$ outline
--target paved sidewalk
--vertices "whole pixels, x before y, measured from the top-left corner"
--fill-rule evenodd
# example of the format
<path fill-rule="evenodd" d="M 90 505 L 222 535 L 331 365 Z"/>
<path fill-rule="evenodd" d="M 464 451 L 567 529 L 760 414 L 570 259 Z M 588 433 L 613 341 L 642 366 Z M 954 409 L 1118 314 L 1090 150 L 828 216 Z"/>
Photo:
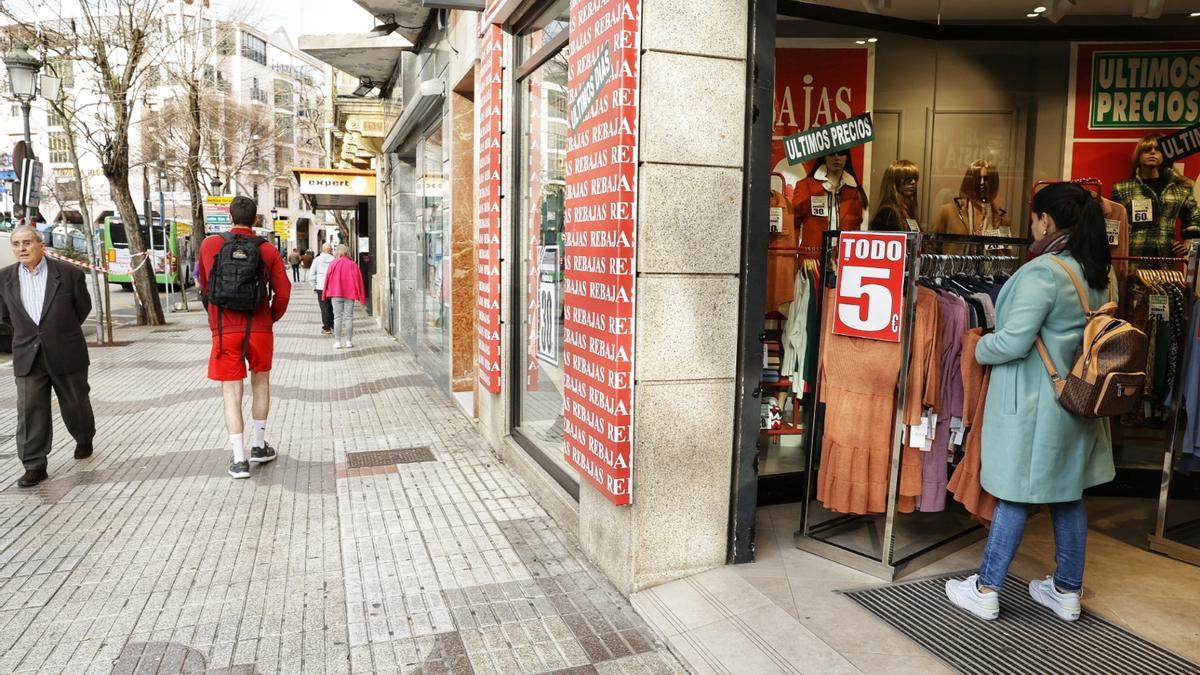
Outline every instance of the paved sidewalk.
<path fill-rule="evenodd" d="M 238 482 L 225 475 L 228 455 L 217 386 L 204 378 L 209 339 L 201 313 L 175 314 L 169 327 L 120 330 L 121 346 L 92 349 L 91 380 L 98 427 L 95 457 L 76 462 L 70 437 L 58 422 L 47 482 L 32 491 L 14 487 L 21 470 L 15 455 L 15 389 L 9 366 L 0 370 L 0 672 L 136 673 L 219 672 L 670 673 L 682 670 L 628 603 L 582 558 L 573 541 L 537 506 L 515 474 L 499 462 L 450 399 L 417 369 L 413 357 L 360 312 L 353 351 L 333 351 L 331 338 L 320 336 L 317 304 L 305 284 L 299 284 L 289 313 L 277 327 L 272 412 L 267 434 L 281 457 Z"/>

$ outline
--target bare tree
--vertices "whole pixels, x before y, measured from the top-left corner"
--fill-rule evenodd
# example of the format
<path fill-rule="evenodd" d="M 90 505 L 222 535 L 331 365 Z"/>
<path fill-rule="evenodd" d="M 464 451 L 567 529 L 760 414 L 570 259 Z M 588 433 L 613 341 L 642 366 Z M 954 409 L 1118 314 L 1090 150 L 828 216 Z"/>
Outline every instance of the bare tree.
<path fill-rule="evenodd" d="M 137 317 L 139 325 L 162 325 L 164 320 L 150 252 L 138 226 L 139 216 L 130 188 L 130 130 L 137 118 L 135 107 L 141 96 L 147 73 L 158 68 L 163 52 L 170 44 L 162 19 L 170 0 L 79 0 L 68 7 L 78 14 L 72 17 L 60 15 L 68 8 L 60 3 L 57 10 L 60 14 L 50 20 L 41 20 L 49 10 L 46 5 L 26 0 L 26 7 L 17 12 L 9 3 L 0 7 L 0 11 L 17 24 L 12 30 L 44 53 L 67 55 L 92 72 L 86 80 L 95 87 L 95 109 L 83 131 L 84 141 L 98 158 L 113 200 L 125 226 L 130 253 L 133 284 L 138 300 Z"/>

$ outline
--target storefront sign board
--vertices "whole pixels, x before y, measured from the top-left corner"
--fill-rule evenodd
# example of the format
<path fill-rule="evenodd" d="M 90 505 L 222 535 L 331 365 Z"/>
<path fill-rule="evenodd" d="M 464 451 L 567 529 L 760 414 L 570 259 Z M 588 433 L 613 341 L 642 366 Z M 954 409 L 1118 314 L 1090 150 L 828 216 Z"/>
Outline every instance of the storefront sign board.
<path fill-rule="evenodd" d="M 502 105 L 502 70 L 504 35 L 501 26 L 488 25 L 484 27 L 480 43 L 480 65 L 477 71 L 477 113 L 479 117 L 478 201 L 476 233 L 477 275 L 477 368 L 481 385 L 488 393 L 497 394 L 501 389 L 501 260 L 500 255 L 502 199 L 501 189 Z"/>
<path fill-rule="evenodd" d="M 1200 42 L 1129 43 L 1072 43 L 1064 178 L 1098 178 L 1108 194 L 1115 183 L 1129 178 L 1131 158 L 1136 142 L 1146 134 L 1157 133 L 1169 136 L 1179 130 L 1200 124 Z M 1194 180 L 1200 175 L 1200 160 L 1185 163 L 1177 161 L 1175 168 Z"/>
<path fill-rule="evenodd" d="M 793 165 L 788 162 L 784 145 L 785 138 L 813 128 L 824 126 L 872 111 L 874 46 L 869 44 L 858 47 L 845 47 L 846 41 L 811 38 L 781 38 L 776 49 L 776 65 L 773 114 L 772 171 L 783 176 L 785 196 L 812 168 L 811 163 Z M 870 193 L 871 144 L 850 148 L 850 156 L 860 182 Z"/>
<path fill-rule="evenodd" d="M 1166 137 L 1160 142 L 1159 147 L 1167 161 L 1174 162 L 1178 160 L 1200 152 L 1200 124 L 1198 124 Z"/>
<path fill-rule="evenodd" d="M 784 138 L 785 152 L 790 165 L 795 165 L 811 159 L 846 150 L 874 140 L 874 130 L 870 113 L 864 113 L 854 117 L 804 131 Z"/>
<path fill-rule="evenodd" d="M 209 195 L 204 198 L 205 231 L 209 233 L 225 232 L 231 229 L 230 205 L 233 199 L 233 195 Z"/>
<path fill-rule="evenodd" d="M 894 342 L 900 342 L 907 238 L 904 233 L 856 232 L 844 232 L 839 237 L 837 286 L 833 322 L 833 332 L 838 335 Z"/>
<path fill-rule="evenodd" d="M 635 0 L 590 0 L 571 2 L 570 31 L 571 52 L 568 61 L 568 100 L 573 124 L 568 141 L 565 215 L 563 304 L 564 308 L 563 350 L 564 442 L 565 460 L 615 505 L 628 505 L 632 500 L 633 321 L 634 315 L 638 115 L 640 3 Z M 610 75 L 593 77 L 599 68 Z"/>

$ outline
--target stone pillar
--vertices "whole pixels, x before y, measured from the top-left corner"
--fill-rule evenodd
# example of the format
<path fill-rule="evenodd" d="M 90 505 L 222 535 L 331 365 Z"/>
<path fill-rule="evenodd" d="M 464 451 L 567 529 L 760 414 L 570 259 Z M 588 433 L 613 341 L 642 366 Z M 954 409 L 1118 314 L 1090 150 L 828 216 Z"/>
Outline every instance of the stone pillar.
<path fill-rule="evenodd" d="M 746 125 L 746 65 L 748 5 L 740 0 L 643 0 L 640 114 L 633 474 L 633 506 L 615 507 L 585 481 L 581 487 L 578 534 L 583 548 L 625 594 L 725 563 L 733 454 L 740 248 L 742 221 L 742 164 Z"/>

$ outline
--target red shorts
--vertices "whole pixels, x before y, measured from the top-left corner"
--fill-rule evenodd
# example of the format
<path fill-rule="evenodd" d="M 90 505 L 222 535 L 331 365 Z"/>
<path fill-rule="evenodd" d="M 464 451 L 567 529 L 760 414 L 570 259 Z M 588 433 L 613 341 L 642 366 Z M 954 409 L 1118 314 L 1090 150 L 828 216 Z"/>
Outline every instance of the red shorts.
<path fill-rule="evenodd" d="M 273 333 L 250 332 L 246 352 L 246 360 L 242 359 L 242 346 L 246 336 L 243 331 L 213 337 L 207 378 L 217 381 L 233 381 L 245 379 L 247 372 L 247 360 L 250 372 L 265 372 L 271 370 L 273 351 Z"/>

